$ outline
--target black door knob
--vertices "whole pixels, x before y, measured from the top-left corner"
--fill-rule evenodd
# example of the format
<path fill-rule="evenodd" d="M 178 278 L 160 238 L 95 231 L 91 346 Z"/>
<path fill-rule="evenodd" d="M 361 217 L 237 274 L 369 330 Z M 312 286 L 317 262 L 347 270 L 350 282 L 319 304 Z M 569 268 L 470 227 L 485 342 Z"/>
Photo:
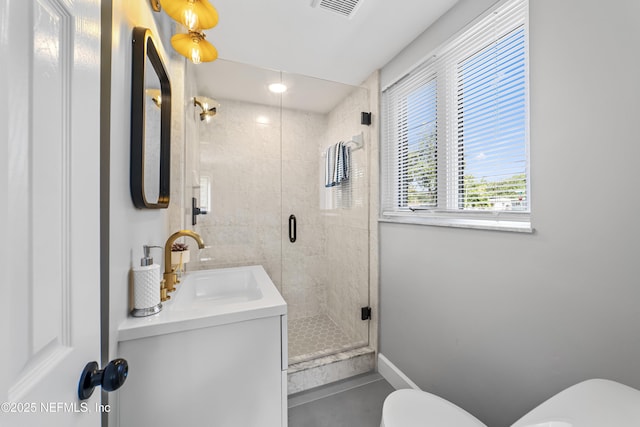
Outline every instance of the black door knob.
<path fill-rule="evenodd" d="M 110 392 L 116 390 L 122 386 L 126 380 L 128 373 L 128 364 L 126 360 L 122 359 L 113 359 L 103 370 L 99 370 L 99 366 L 97 362 L 91 362 L 86 365 L 81 375 L 78 388 L 78 396 L 80 400 L 86 400 L 91 396 L 96 386 L 101 386 L 105 391 Z"/>

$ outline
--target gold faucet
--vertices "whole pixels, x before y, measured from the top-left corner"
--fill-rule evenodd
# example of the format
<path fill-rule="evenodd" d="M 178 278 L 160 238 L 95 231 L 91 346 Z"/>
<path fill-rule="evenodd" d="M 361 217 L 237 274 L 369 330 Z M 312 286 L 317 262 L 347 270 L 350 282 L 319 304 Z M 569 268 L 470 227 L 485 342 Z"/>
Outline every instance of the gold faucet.
<path fill-rule="evenodd" d="M 205 246 L 204 242 L 200 235 L 190 230 L 180 230 L 170 236 L 167 240 L 164 248 L 165 254 L 165 270 L 161 287 L 161 300 L 165 301 L 169 299 L 168 293 L 175 291 L 175 285 L 180 282 L 177 277 L 176 271 L 171 264 L 171 249 L 174 242 L 179 238 L 185 236 L 192 237 L 198 244 L 199 249 L 203 249 Z"/>

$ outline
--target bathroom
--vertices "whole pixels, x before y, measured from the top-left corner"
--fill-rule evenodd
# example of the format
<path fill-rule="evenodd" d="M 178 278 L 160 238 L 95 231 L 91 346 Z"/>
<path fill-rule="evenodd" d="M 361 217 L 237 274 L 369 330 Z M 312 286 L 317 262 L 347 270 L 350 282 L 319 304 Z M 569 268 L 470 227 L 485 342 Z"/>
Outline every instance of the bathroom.
<path fill-rule="evenodd" d="M 296 19 L 286 14 L 294 2 L 251 2 L 251 7 L 211 0 L 220 13 L 219 26 L 207 32 L 207 40 L 219 48 L 220 58 L 210 64 L 250 65 L 283 82 L 295 75 L 355 88 L 367 101 L 353 109 L 352 125 L 314 147 L 313 179 L 320 178 L 322 148 L 361 134 L 365 147 L 352 154 L 366 157 L 366 216 L 359 218 L 367 231 L 366 255 L 358 254 L 357 267 L 366 266 L 365 300 L 354 308 L 369 304 L 373 313 L 363 333 L 374 370 L 393 386 L 399 371 L 418 387 L 449 400 L 489 426 L 509 426 L 540 403 L 569 386 L 591 378 L 606 378 L 640 390 L 640 288 L 635 265 L 640 237 L 638 197 L 634 197 L 638 181 L 633 161 L 640 156 L 634 124 L 639 115 L 640 35 L 634 30 L 640 8 L 637 2 L 618 0 L 614 2 L 530 0 L 528 6 L 530 215 L 531 232 L 420 225 L 387 220 L 380 216 L 381 155 L 383 111 L 379 108 L 384 91 L 497 4 L 495 0 L 441 0 L 426 6 L 416 1 L 394 2 L 394 9 L 373 15 L 369 8 L 381 2 L 363 0 L 351 26 L 365 20 L 378 34 L 353 51 L 360 56 L 340 57 L 340 40 L 329 46 L 336 55 L 297 54 L 296 49 L 316 41 L 304 29 L 304 18 L 320 12 L 305 0 Z M 102 366 L 119 356 L 118 329 L 130 313 L 129 270 L 139 264 L 144 244 L 162 245 L 175 230 L 193 228 L 204 235 L 223 212 L 212 193 L 210 211 L 191 227 L 190 198 L 203 199 L 191 171 L 199 160 L 192 145 L 208 138 L 215 145 L 215 134 L 235 110 L 234 101 L 205 91 L 198 68 L 174 52 L 169 41 L 175 29 L 164 12 L 153 12 L 149 1 L 99 1 L 102 14 L 90 23 L 101 30 L 102 49 L 92 58 L 102 75 L 93 95 L 82 100 L 85 109 L 94 111 L 99 129 L 94 154 L 84 153 L 100 173 L 99 185 L 84 194 L 92 233 L 90 239 L 66 242 L 64 246 L 94 253 L 90 261 L 100 298 L 94 305 L 95 323 L 100 325 L 100 345 L 91 358 Z M 171 201 L 169 209 L 136 209 L 130 195 L 131 32 L 136 25 L 152 29 L 171 79 L 172 101 L 171 144 Z M 34 190 L 28 175 L 17 175 L 9 166 L 20 158 L 9 144 L 3 144 L 5 173 L 0 187 L 8 202 L 0 218 L 13 249 L 4 248 L 4 270 L 9 276 L 0 308 L 12 328 L 5 328 L 0 381 L 4 401 L 10 401 L 30 384 L 28 353 L 14 348 L 53 347 L 49 344 L 28 344 L 19 339 L 35 323 L 25 314 L 48 309 L 42 299 L 32 311 L 12 310 L 28 295 L 12 284 L 33 280 L 25 272 L 37 265 L 53 266 L 48 253 L 34 253 L 31 246 L 61 240 L 62 232 L 45 233 L 40 241 L 21 212 L 31 212 L 32 220 L 51 213 L 52 197 L 28 199 L 18 196 Z M 287 221 L 291 213 L 298 217 L 302 242 L 306 217 L 284 204 L 296 201 L 278 193 L 279 236 L 272 265 L 264 253 L 246 252 L 246 263 L 262 262 L 283 295 L 316 306 L 310 294 L 296 294 L 283 277 L 289 248 Z M 199 258 L 186 268 L 225 268 L 242 264 L 241 253 L 227 246 L 247 238 L 246 230 L 218 225 Z M 10 142 L 13 118 L 24 106 L 8 84 L 29 61 L 19 59 L 3 65 L 0 124 L 4 137 Z M 297 124 L 285 106 L 271 124 L 250 124 L 256 133 L 270 125 L 278 144 L 287 139 Z M 199 122 L 193 96 L 208 96 L 221 103 L 210 123 Z M 34 129 L 47 129 L 40 118 L 58 109 L 49 97 L 43 97 L 33 114 Z M 5 18 L 16 2 L 0 6 L 4 34 L 27 32 Z M 283 154 L 276 161 L 275 190 L 287 185 Z M 268 38 L 270 26 L 300 31 L 289 40 Z M 3 58 L 21 58 L 19 49 L 0 39 Z M 349 74 L 338 63 L 363 65 L 361 75 Z M 44 0 L 38 3 L 57 11 L 67 1 Z M 102 413 L 102 425 L 118 425 L 114 413 Z M 405 37 L 392 47 L 384 43 L 395 31 Z M 117 407 L 117 392 L 103 396 L 103 403 Z M 361 124 L 361 112 L 372 112 L 372 125 Z M 319 206 L 320 181 L 309 196 Z M 76 387 L 81 366 L 67 373 Z M 375 56 L 377 49 L 387 49 L 387 58 Z M 289 316 L 301 308 L 289 305 Z M 238 211 L 239 219 L 254 212 Z M 34 234 L 28 244 L 22 236 Z M 162 261 L 160 250 L 153 257 Z"/>

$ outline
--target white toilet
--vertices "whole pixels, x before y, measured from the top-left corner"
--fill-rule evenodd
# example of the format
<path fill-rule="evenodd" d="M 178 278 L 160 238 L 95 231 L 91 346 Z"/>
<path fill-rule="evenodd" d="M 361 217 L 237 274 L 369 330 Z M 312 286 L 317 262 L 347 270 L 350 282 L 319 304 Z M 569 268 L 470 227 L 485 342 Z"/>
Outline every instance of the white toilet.
<path fill-rule="evenodd" d="M 422 427 L 426 426 L 449 427 L 487 427 L 483 423 L 461 408 L 448 401 L 430 393 L 412 389 L 402 389 L 392 392 L 385 400 L 383 406 L 381 427 Z"/>
<path fill-rule="evenodd" d="M 511 427 L 602 427 L 606 426 L 625 427 L 640 427 L 640 391 L 622 384 L 613 381 L 601 379 L 591 379 L 572 386 L 555 395 L 535 408 L 515 423 Z"/>
<path fill-rule="evenodd" d="M 515 423 L 511 427 L 601 427 L 605 426 L 626 427 L 640 427 L 640 391 L 613 381 L 598 379 L 593 379 L 576 384 L 555 395 L 531 411 Z M 420 426 L 449 427 L 471 427 L 486 426 L 464 410 L 449 402 L 430 393 L 411 389 L 403 389 L 391 393 L 386 399 L 383 406 L 381 427 L 416 427 Z"/>

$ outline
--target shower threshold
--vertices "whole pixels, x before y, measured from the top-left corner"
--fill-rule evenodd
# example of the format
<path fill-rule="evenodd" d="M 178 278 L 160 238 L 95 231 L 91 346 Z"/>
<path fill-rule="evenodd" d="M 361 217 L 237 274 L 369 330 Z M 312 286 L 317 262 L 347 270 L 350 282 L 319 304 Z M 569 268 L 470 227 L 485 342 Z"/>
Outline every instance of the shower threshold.
<path fill-rule="evenodd" d="M 311 317 L 298 319 L 289 322 L 288 329 L 289 353 L 288 380 L 288 394 L 292 394 L 307 390 L 374 370 L 375 366 L 375 350 L 367 346 L 368 342 L 362 341 L 358 342 L 348 338 L 346 334 L 325 314 Z"/>
<path fill-rule="evenodd" d="M 375 349 L 368 347 L 361 347 L 294 364 L 289 364 L 287 375 L 287 394 L 290 395 L 349 378 L 365 373 L 374 371 L 375 367 Z"/>

